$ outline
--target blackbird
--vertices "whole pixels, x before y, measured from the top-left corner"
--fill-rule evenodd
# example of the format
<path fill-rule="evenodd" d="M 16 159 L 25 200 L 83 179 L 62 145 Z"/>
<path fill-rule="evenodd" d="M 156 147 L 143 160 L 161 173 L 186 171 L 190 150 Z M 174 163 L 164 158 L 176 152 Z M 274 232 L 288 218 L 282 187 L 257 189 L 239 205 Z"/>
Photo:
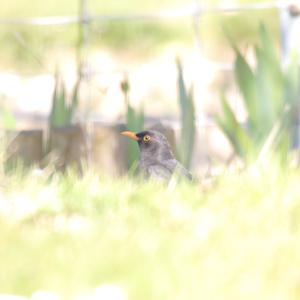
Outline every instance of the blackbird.
<path fill-rule="evenodd" d="M 125 131 L 121 133 L 121 134 L 134 140 L 138 142 L 140 152 L 139 167 L 141 173 L 148 177 L 158 180 L 163 181 L 167 181 L 171 178 L 174 173 L 178 176 L 189 180 L 193 180 L 191 174 L 184 168 L 182 164 L 175 159 L 168 141 L 164 135 L 157 131 L 152 130 L 142 131 L 143 132 L 136 133 L 129 131 Z"/>

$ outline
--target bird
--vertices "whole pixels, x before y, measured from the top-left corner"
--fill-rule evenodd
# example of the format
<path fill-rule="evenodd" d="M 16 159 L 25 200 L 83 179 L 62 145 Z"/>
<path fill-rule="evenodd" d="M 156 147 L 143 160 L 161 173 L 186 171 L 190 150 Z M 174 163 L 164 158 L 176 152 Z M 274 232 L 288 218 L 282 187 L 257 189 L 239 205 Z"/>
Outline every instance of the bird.
<path fill-rule="evenodd" d="M 192 176 L 189 172 L 180 162 L 176 160 L 172 152 L 171 147 L 166 137 L 161 133 L 157 131 L 153 130 L 146 130 L 136 133 L 129 131 L 125 131 L 121 132 L 122 135 L 127 137 L 137 142 L 139 147 L 140 154 L 139 161 L 139 169 L 142 174 L 148 178 L 160 181 L 169 181 L 172 177 L 175 173 L 179 178 L 183 178 L 192 181 Z"/>

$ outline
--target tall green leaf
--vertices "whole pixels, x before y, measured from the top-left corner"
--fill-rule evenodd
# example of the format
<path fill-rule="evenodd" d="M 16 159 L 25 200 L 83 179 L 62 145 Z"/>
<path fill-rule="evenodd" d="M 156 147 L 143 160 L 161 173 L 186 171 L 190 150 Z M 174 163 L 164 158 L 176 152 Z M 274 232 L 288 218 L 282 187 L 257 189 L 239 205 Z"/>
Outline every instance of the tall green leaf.
<path fill-rule="evenodd" d="M 181 125 L 180 142 L 177 148 L 179 153 L 180 159 L 183 164 L 186 168 L 190 168 L 191 160 L 193 154 L 195 134 L 196 129 L 195 122 L 195 110 L 193 98 L 193 92 L 192 88 L 188 91 L 185 84 L 183 76 L 183 72 L 181 63 L 179 59 L 177 59 L 178 79 L 178 93 L 179 103 L 181 115 Z"/>
<path fill-rule="evenodd" d="M 253 143 L 253 139 L 249 135 L 244 127 L 237 120 L 233 111 L 224 96 L 221 96 L 221 102 L 223 111 L 223 115 L 216 117 L 217 123 L 229 140 L 239 156 L 246 158 L 247 156 L 251 157 L 254 153 L 255 149 L 255 145 Z"/>
<path fill-rule="evenodd" d="M 130 88 L 128 79 L 126 75 L 125 75 L 124 79 L 121 84 L 121 89 L 123 93 L 124 97 L 124 101 L 126 106 L 126 128 L 131 131 L 136 132 L 142 131 L 144 127 L 144 122 L 145 120 L 143 107 L 138 110 L 133 108 L 130 103 L 129 98 L 129 90 Z M 129 168 L 136 168 L 139 155 L 139 151 L 137 143 L 135 143 L 128 139 L 127 144 L 127 164 Z"/>
<path fill-rule="evenodd" d="M 66 93 L 66 88 L 64 83 L 59 73 L 57 71 L 55 74 L 55 85 L 53 94 L 52 99 L 52 106 L 50 115 L 49 119 L 50 127 L 55 128 L 69 126 L 71 125 L 75 113 L 78 105 L 79 91 L 81 80 L 81 78 L 79 77 L 72 92 L 72 95 L 70 101 L 68 101 Z"/>

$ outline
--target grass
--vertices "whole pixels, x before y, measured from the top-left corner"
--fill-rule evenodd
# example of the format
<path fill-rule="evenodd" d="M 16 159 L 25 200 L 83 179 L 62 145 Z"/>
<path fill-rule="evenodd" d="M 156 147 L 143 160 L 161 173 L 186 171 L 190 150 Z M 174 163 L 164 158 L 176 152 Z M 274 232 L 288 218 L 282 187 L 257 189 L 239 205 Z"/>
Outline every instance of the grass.
<path fill-rule="evenodd" d="M 264 169 L 253 168 L 238 174 L 228 172 L 216 180 L 213 186 L 206 192 L 197 184 L 165 187 L 152 182 L 141 182 L 126 178 L 115 180 L 96 175 L 90 170 L 81 179 L 70 173 L 65 176 L 54 176 L 14 173 L 2 177 L 0 197 L 0 292 L 30 295 L 34 290 L 45 289 L 58 293 L 65 300 L 94 289 L 102 283 L 112 283 L 122 287 L 130 299 L 254 299 L 300 299 L 300 272 L 298 267 L 300 262 L 300 213 L 299 170 L 283 171 L 273 166 Z"/>

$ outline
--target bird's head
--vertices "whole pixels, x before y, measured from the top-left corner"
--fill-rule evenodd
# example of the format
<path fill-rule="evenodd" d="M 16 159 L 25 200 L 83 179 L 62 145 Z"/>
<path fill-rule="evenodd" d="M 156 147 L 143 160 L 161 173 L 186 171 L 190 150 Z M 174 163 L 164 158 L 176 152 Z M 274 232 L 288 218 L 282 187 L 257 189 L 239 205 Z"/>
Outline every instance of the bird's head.
<path fill-rule="evenodd" d="M 168 159 L 173 158 L 173 156 L 170 145 L 169 145 L 168 141 L 164 135 L 157 131 L 151 130 L 148 130 L 137 133 L 136 133 L 129 131 L 125 131 L 121 133 L 121 134 L 130 138 L 138 142 L 139 147 L 140 149 L 141 155 L 153 156 L 153 158 L 157 158 L 164 159 Z"/>

